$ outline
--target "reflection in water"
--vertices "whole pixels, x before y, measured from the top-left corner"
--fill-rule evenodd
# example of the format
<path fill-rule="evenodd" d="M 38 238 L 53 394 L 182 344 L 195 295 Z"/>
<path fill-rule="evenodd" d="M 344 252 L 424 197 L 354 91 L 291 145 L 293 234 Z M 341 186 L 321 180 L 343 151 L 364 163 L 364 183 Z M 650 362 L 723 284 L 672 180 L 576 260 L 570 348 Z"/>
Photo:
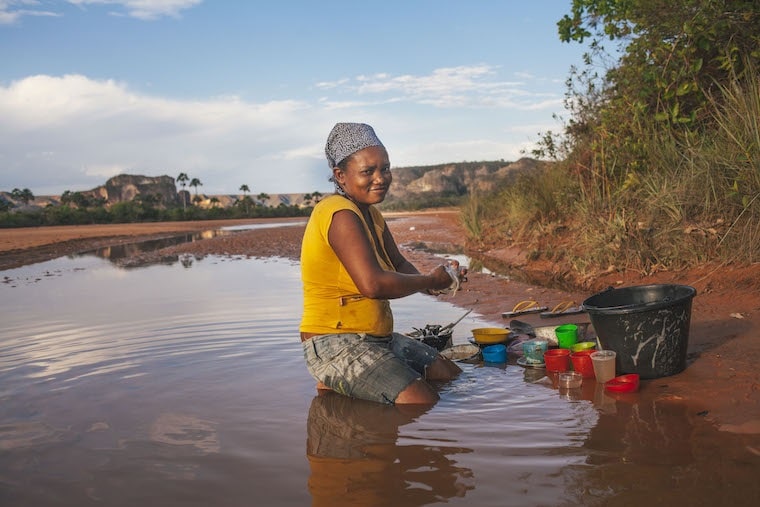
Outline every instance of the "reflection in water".
<path fill-rule="evenodd" d="M 171 445 L 186 446 L 192 446 L 205 453 L 212 453 L 219 452 L 220 446 L 213 422 L 199 419 L 189 415 L 173 413 L 164 413 L 152 424 L 149 432 L 151 440 Z"/>
<path fill-rule="evenodd" d="M 84 256 L 93 255 L 110 261 L 118 265 L 123 260 L 138 256 L 143 253 L 156 251 L 161 249 L 186 243 L 190 243 L 220 236 L 225 236 L 234 233 L 228 230 L 208 230 L 200 232 L 179 234 L 167 237 L 123 244 L 113 245 L 96 249 L 78 254 Z M 162 263 L 167 264 L 171 264 L 180 258 L 175 255 L 172 260 L 162 259 Z"/>
<path fill-rule="evenodd" d="M 631 505 L 760 505 L 760 488 L 757 483 L 757 473 L 760 466 L 760 457 L 751 455 L 745 443 L 758 439 L 741 435 L 719 434 L 716 429 L 703 421 L 686 406 L 676 400 L 667 399 L 642 400 L 636 395 L 610 395 L 602 390 L 606 406 L 614 407 L 614 411 L 603 411 L 597 424 L 590 432 L 584 446 L 589 452 L 587 464 L 594 467 L 582 473 L 576 486 L 588 492 L 604 492 L 606 506 Z"/>
<path fill-rule="evenodd" d="M 585 438 L 582 446 L 587 454 L 586 463 L 567 465 L 565 472 L 568 497 L 584 498 L 583 505 L 623 506 L 654 505 L 760 505 L 760 487 L 756 480 L 760 457 L 751 451 L 759 437 L 750 435 L 724 434 L 703 420 L 679 400 L 665 397 L 644 396 L 640 393 L 623 394 L 611 393 L 593 379 L 585 379 L 580 389 L 559 390 L 560 397 L 572 403 L 591 402 L 600 416 Z M 544 385 L 557 389 L 556 374 L 549 374 Z"/>
<path fill-rule="evenodd" d="M 215 238 L 221 236 L 226 236 L 243 231 L 297 226 L 305 224 L 306 219 L 282 222 L 265 222 L 224 227 L 217 229 L 211 229 L 198 232 L 174 234 L 161 238 L 133 242 L 108 246 L 81 253 L 74 256 L 95 256 L 105 259 L 122 268 L 140 268 L 155 264 L 171 265 L 180 262 L 183 267 L 188 268 L 192 266 L 195 257 L 190 254 L 177 255 L 169 254 L 156 258 L 141 258 L 140 254 L 154 252 L 177 245 Z"/>
<path fill-rule="evenodd" d="M 472 450 L 454 446 L 398 445 L 398 428 L 413 421 L 423 413 L 423 409 L 411 407 L 400 408 L 346 397 L 329 391 L 314 398 L 310 407 L 307 425 L 307 452 L 311 473 L 308 483 L 313 506 L 372 506 L 377 505 L 416 506 L 445 501 L 453 497 L 464 497 L 467 491 L 474 488 L 471 470 L 457 465 L 454 455 L 473 452 Z"/>

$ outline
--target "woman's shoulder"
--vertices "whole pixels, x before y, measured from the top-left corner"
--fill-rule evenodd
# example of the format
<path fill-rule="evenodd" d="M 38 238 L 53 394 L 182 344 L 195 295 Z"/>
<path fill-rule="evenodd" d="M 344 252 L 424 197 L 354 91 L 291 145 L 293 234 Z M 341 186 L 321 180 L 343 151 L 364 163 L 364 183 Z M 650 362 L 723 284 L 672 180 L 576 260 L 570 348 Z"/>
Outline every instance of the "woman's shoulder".
<path fill-rule="evenodd" d="M 324 198 L 317 203 L 314 208 L 313 213 L 332 213 L 343 209 L 358 210 L 355 204 L 349 199 L 338 194 L 333 194 Z"/>

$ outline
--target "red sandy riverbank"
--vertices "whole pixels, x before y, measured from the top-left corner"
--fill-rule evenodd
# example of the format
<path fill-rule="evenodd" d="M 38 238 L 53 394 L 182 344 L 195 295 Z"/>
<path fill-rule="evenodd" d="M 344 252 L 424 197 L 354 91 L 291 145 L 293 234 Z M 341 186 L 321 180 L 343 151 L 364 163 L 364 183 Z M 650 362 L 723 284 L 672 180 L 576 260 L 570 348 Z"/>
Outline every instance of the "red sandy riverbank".
<path fill-rule="evenodd" d="M 756 372 L 760 359 L 760 344 L 758 322 L 760 315 L 759 266 L 743 267 L 708 267 L 676 273 L 667 272 L 644 278 L 632 273 L 605 274 L 585 289 L 562 290 L 541 285 L 542 278 L 547 284 L 558 266 L 530 264 L 518 252 L 504 249 L 479 252 L 477 256 L 487 264 L 506 266 L 517 264 L 537 281 L 532 284 L 472 271 L 468 281 L 455 296 L 438 296 L 462 308 L 471 308 L 493 322 L 509 323 L 500 316 L 520 301 L 531 298 L 550 308 L 562 301 L 571 300 L 579 304 L 595 292 L 609 286 L 625 286 L 655 283 L 675 283 L 695 286 L 698 295 L 693 301 L 687 370 L 677 375 L 643 382 L 639 395 L 667 402 L 684 403 L 693 408 L 694 417 L 704 417 L 714 422 L 721 430 L 742 433 L 760 433 L 760 375 Z M 186 232 L 195 232 L 269 220 L 250 220 L 49 227 L 0 230 L 0 271 L 99 247 Z M 454 210 L 403 214 L 389 214 L 389 225 L 406 255 L 423 271 L 441 262 L 441 257 L 430 252 L 461 252 L 465 245 L 465 233 Z M 249 230 L 180 245 L 141 256 L 128 262 L 145 262 L 157 257 L 183 254 L 202 255 L 240 255 L 256 257 L 277 256 L 298 259 L 303 226 L 297 224 L 292 226 Z M 584 315 L 545 320 L 535 315 L 528 315 L 519 318 L 536 325 L 587 320 Z M 305 219 L 289 219 L 297 223 Z"/>

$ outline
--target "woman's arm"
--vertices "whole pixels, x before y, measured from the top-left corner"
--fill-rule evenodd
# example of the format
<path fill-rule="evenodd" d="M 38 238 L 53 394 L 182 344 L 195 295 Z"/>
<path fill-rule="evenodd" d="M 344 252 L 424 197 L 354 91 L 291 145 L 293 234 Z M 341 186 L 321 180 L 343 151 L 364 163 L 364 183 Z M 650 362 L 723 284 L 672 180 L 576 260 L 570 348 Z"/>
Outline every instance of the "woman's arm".
<path fill-rule="evenodd" d="M 341 210 L 335 213 L 328 233 L 328 241 L 363 296 L 375 299 L 393 299 L 407 296 L 416 292 L 427 290 L 443 290 L 451 285 L 451 278 L 442 265 L 425 274 L 420 274 L 400 253 L 392 238 L 390 244 L 386 243 L 386 248 L 394 265 L 400 272 L 386 271 L 379 265 L 360 218 L 353 211 Z M 388 238 L 384 236 L 386 242 Z"/>
<path fill-rule="evenodd" d="M 400 251 L 388 227 L 386 226 L 383 232 L 383 243 L 392 263 L 397 271 L 401 273 L 412 274 L 419 274 L 418 270 L 411 262 L 406 259 Z"/>

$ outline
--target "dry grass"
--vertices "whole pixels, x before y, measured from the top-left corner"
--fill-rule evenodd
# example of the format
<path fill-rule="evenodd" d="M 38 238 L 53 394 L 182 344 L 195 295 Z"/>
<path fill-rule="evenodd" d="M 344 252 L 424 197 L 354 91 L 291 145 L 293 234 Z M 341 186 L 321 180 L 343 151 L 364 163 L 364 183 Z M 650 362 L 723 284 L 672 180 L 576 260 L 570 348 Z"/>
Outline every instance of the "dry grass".
<path fill-rule="evenodd" d="M 760 259 L 760 79 L 750 71 L 747 78 L 720 89 L 720 94 L 711 98 L 713 121 L 710 128 L 697 132 L 677 131 L 660 126 L 644 127 L 637 133 L 636 150 L 645 155 L 645 166 L 621 176 L 614 165 L 617 158 L 607 153 L 602 157 L 596 152 L 548 165 L 541 171 L 523 175 L 513 183 L 488 195 L 472 196 L 462 212 L 469 237 L 490 245 L 519 244 L 534 257 L 566 262 L 579 274 L 613 270 L 635 270 L 645 274 L 665 269 L 679 269 L 708 262 L 750 264 Z M 593 147 L 598 150 L 604 145 L 599 134 Z"/>

